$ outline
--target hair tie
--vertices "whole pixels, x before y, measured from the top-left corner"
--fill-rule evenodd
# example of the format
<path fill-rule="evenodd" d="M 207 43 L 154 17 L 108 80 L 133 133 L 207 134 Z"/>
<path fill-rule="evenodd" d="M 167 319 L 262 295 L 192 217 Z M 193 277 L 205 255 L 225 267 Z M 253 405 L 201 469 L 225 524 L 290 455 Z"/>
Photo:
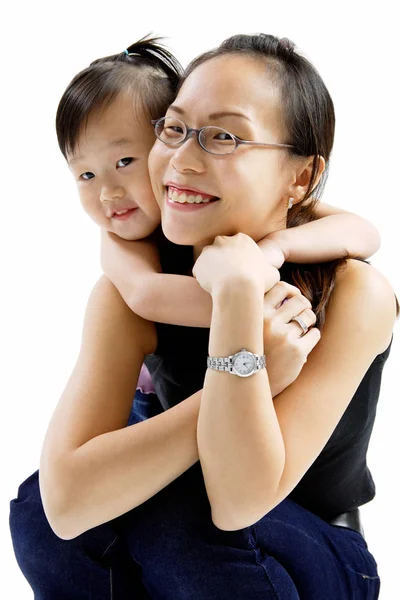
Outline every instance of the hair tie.
<path fill-rule="evenodd" d="M 123 54 L 127 55 L 128 56 L 141 56 L 141 54 L 139 53 L 133 52 L 129 52 L 126 48 L 123 52 Z"/>

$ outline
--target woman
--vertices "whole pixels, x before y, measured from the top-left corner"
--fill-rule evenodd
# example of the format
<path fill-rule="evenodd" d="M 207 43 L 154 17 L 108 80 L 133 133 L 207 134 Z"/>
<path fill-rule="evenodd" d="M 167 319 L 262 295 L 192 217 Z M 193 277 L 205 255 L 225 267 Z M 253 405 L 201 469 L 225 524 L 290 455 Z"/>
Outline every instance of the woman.
<path fill-rule="evenodd" d="M 142 566 L 144 584 L 152 598 L 355 598 L 377 598 L 379 581 L 375 562 L 358 528 L 330 524 L 338 514 L 351 512 L 374 496 L 364 457 L 372 427 L 381 367 L 388 355 L 396 312 L 395 296 L 386 279 L 365 263 L 351 260 L 335 275 L 334 266 L 294 273 L 293 282 L 302 276 L 315 305 L 323 335 L 296 381 L 272 401 L 262 345 L 264 293 L 274 293 L 275 307 L 288 295 L 284 284 L 276 286 L 280 274 L 272 267 L 266 272 L 255 242 L 268 233 L 287 226 L 289 205 L 294 204 L 292 219 L 312 218 L 310 195 L 321 178 L 333 141 L 334 117 L 329 94 L 313 67 L 295 53 L 289 42 L 268 36 L 238 36 L 192 63 L 174 104 L 155 126 L 158 139 L 151 156 L 152 181 L 161 210 L 164 234 L 173 242 L 194 247 L 194 256 L 183 252 L 177 269 L 182 273 L 191 268 L 200 285 L 213 296 L 213 313 L 209 342 L 209 368 L 204 379 L 208 332 L 182 332 L 172 338 L 170 326 L 156 327 L 130 312 L 106 278 L 95 287 L 88 305 L 81 357 L 54 415 L 44 444 L 40 473 L 43 502 L 48 520 L 58 535 L 67 540 L 120 515 L 121 532 L 135 561 Z M 158 396 L 173 408 L 129 430 L 124 428 L 131 407 L 131 396 L 144 356 L 153 354 L 148 361 Z M 314 322 L 307 302 L 299 322 L 291 324 L 305 332 Z M 188 206 L 177 201 L 181 194 L 199 193 L 206 202 Z M 220 372 L 227 366 L 232 359 L 237 373 Z M 176 262 L 174 254 L 165 258 L 170 269 Z M 286 307 L 302 300 L 292 297 Z M 280 275 L 292 278 L 289 268 Z M 369 383 L 369 397 L 362 394 Z"/>

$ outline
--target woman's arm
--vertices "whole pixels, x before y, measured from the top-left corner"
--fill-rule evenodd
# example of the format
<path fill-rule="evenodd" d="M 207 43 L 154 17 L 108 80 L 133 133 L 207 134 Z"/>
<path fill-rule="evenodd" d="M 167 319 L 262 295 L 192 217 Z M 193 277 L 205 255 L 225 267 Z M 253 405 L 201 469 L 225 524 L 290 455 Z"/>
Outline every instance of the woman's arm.
<path fill-rule="evenodd" d="M 41 455 L 39 477 L 44 509 L 50 524 L 57 535 L 64 539 L 71 539 L 89 529 L 114 518 L 136 507 L 157 493 L 198 461 L 196 430 L 200 398 L 200 391 L 171 409 L 146 421 L 126 428 L 139 371 L 145 354 L 154 351 L 156 340 L 154 325 L 132 313 L 108 279 L 103 276 L 96 285 L 89 300 L 85 317 L 82 345 L 77 363 L 49 424 Z"/>
<path fill-rule="evenodd" d="M 395 318 L 395 301 L 393 291 L 386 279 L 370 266 L 358 261 L 349 261 L 347 269 L 340 273 L 329 306 L 323 336 L 296 380 L 272 401 L 268 383 L 268 368 L 243 379 L 225 372 L 208 370 L 205 379 L 198 423 L 198 448 L 214 524 L 224 530 L 236 530 L 253 524 L 271 510 L 291 492 L 320 453 L 337 425 L 373 359 L 388 347 Z M 224 283 L 212 291 L 213 307 L 209 354 L 215 356 L 229 356 L 244 347 L 253 352 L 262 354 L 260 292 L 259 287 L 233 279 L 229 281 L 224 274 Z M 209 266 L 216 263 L 216 256 L 210 256 Z"/>
<path fill-rule="evenodd" d="M 106 275 L 113 283 L 131 310 L 145 319 L 156 322 L 196 327 L 209 327 L 211 319 L 211 300 L 210 295 L 204 292 L 193 277 L 162 273 L 157 249 L 155 243 L 147 240 L 133 242 L 124 240 L 106 231 L 102 231 L 101 238 L 101 265 Z"/>
<path fill-rule="evenodd" d="M 64 539 L 70 539 L 139 505 L 178 477 L 198 460 L 197 439 L 197 425 L 201 396 L 201 390 L 175 407 L 151 419 L 128 428 L 125 427 L 131 410 L 133 392 L 144 354 L 153 351 L 156 343 L 153 325 L 133 314 L 109 281 L 104 276 L 95 286 L 87 306 L 81 350 L 74 370 L 50 422 L 41 454 L 40 485 L 46 515 L 55 533 Z M 263 304 L 264 318 L 268 325 L 264 332 L 264 341 L 277 364 L 285 364 L 285 378 L 293 379 L 297 376 L 305 357 L 316 343 L 312 339 L 312 330 L 300 340 L 292 340 L 287 330 L 286 319 L 273 307 L 286 296 L 294 298 L 302 296 L 294 286 L 280 282 L 265 296 Z M 281 381 L 275 383 L 281 390 Z"/>
<path fill-rule="evenodd" d="M 307 263 L 324 262 L 347 256 L 362 258 L 366 259 L 376 253 L 380 246 L 380 235 L 374 225 L 362 217 L 327 204 L 319 202 L 316 207 L 317 220 L 295 227 L 274 232 L 268 235 L 259 244 L 269 259 L 273 248 L 270 243 L 271 241 L 277 243 L 284 255 L 285 262 Z"/>

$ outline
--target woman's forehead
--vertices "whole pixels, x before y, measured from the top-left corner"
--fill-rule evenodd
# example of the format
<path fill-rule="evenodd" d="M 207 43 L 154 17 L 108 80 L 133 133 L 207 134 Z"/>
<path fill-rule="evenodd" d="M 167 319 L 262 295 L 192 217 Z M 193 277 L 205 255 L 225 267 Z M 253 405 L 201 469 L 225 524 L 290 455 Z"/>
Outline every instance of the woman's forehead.
<path fill-rule="evenodd" d="M 269 75 L 268 65 L 261 61 L 247 57 L 235 55 L 229 55 L 211 59 L 196 68 L 185 81 L 173 105 L 181 108 L 186 114 L 208 119 L 210 114 L 224 112 L 239 112 L 245 115 L 253 122 L 276 119 L 280 110 L 280 98 L 277 86 L 274 82 L 274 77 Z"/>

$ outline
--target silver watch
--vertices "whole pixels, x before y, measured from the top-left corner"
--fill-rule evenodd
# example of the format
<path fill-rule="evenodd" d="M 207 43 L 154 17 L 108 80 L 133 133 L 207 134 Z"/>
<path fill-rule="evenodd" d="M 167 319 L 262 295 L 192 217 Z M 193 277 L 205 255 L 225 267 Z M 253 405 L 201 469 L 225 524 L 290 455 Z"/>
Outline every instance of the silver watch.
<path fill-rule="evenodd" d="M 213 370 L 224 371 L 242 377 L 248 377 L 252 375 L 256 372 L 266 367 L 266 360 L 265 355 L 258 355 L 250 352 L 243 348 L 235 354 L 227 357 L 212 357 L 208 356 L 207 361 L 207 367 Z"/>

